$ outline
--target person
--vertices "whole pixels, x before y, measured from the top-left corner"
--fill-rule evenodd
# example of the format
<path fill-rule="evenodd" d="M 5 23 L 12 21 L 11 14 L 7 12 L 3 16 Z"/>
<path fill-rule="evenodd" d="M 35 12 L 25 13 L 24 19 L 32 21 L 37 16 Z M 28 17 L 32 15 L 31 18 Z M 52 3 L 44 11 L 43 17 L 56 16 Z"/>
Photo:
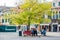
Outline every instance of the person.
<path fill-rule="evenodd" d="M 31 27 L 31 33 L 33 37 L 34 35 L 34 31 Z"/>
<path fill-rule="evenodd" d="M 46 28 L 44 28 L 43 35 L 46 36 Z"/>
<path fill-rule="evenodd" d="M 19 29 L 19 36 L 22 36 L 22 31 L 23 30 Z"/>
<path fill-rule="evenodd" d="M 34 30 L 34 36 L 39 36 L 37 34 L 37 30 L 35 28 Z"/>
<path fill-rule="evenodd" d="M 19 31 L 21 26 L 19 24 L 18 29 Z"/>
<path fill-rule="evenodd" d="M 43 28 L 41 31 L 41 35 L 46 36 L 46 28 Z"/>
<path fill-rule="evenodd" d="M 44 29 L 41 30 L 41 35 L 43 35 L 43 33 Z"/>

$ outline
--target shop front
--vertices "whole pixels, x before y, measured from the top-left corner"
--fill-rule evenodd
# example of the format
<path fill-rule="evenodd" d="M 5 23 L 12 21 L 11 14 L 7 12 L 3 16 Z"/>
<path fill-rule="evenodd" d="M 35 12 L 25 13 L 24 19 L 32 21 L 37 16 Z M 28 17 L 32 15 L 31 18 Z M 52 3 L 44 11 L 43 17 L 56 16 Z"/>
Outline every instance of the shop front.
<path fill-rule="evenodd" d="M 38 30 L 40 31 L 45 28 L 46 28 L 46 31 L 51 31 L 51 27 L 50 24 L 40 24 L 40 26 L 38 26 Z"/>
<path fill-rule="evenodd" d="M 60 25 L 58 25 L 58 30 L 60 33 Z"/>
<path fill-rule="evenodd" d="M 51 31 L 54 32 L 59 32 L 59 29 L 60 25 L 59 27 L 58 23 L 52 23 L 51 27 Z"/>

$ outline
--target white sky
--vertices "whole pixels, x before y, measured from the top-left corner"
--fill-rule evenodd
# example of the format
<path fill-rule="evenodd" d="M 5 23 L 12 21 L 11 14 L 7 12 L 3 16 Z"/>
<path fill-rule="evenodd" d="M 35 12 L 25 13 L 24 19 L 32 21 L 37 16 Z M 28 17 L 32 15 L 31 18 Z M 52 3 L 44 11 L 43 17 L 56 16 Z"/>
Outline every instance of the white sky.
<path fill-rule="evenodd" d="M 5 5 L 10 7 L 11 5 L 12 7 L 16 6 L 16 2 L 19 3 L 19 0 L 4 0 L 0 0 L 0 6 L 4 6 Z M 51 0 L 46 0 L 49 1 L 53 1 Z M 23 0 L 20 0 L 21 1 Z"/>
<path fill-rule="evenodd" d="M 0 6 L 5 6 L 3 5 L 11 7 L 9 6 L 13 6 L 12 7 L 16 6 L 16 1 L 18 5 L 19 2 L 20 4 L 19 0 L 4 0 L 0 0 Z M 23 0 L 20 0 L 21 1 Z"/>
<path fill-rule="evenodd" d="M 53 1 L 51 0 L 46 0 L 49 1 Z"/>
<path fill-rule="evenodd" d="M 6 5 L 7 6 L 16 6 L 14 5 L 15 1 L 16 0 L 0 0 L 0 6 Z"/>

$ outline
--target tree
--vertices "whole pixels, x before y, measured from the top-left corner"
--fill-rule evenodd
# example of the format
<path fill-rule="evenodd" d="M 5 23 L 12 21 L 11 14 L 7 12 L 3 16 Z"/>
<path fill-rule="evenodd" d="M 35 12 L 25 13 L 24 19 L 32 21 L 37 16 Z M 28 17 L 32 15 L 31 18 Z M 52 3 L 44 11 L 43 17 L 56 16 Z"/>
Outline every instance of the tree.
<path fill-rule="evenodd" d="M 26 0 L 26 2 L 20 6 L 18 7 L 23 10 L 23 11 L 16 14 L 15 16 L 11 17 L 12 18 L 12 22 L 13 24 L 16 23 L 19 25 L 22 24 L 27 24 L 30 28 L 30 24 L 34 24 L 38 23 L 39 24 L 43 22 L 43 20 L 45 20 L 43 16 L 43 15 L 47 14 L 46 15 L 52 14 L 50 12 L 51 7 L 51 3 L 38 3 L 38 1 L 36 0 Z M 49 20 L 49 19 L 48 18 L 48 20 Z"/>

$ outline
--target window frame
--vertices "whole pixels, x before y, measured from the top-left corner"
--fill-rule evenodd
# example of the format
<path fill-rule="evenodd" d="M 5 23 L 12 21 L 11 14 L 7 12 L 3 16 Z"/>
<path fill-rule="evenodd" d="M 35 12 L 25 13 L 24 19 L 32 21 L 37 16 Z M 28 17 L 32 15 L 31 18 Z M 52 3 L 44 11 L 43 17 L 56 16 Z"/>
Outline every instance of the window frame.
<path fill-rule="evenodd" d="M 53 7 L 55 7 L 55 2 L 53 2 Z"/>
<path fill-rule="evenodd" d="M 58 2 L 59 7 L 60 6 L 60 2 Z"/>

